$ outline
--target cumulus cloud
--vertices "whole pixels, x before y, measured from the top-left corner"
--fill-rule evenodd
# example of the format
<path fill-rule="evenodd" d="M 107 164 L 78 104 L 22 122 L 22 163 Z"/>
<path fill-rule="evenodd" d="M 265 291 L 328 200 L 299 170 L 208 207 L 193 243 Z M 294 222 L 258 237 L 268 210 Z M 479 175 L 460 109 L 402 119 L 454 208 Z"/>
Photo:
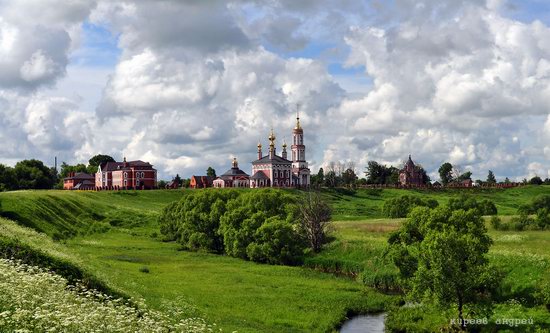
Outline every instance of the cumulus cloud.
<path fill-rule="evenodd" d="M 529 124 L 548 112 L 548 86 L 547 65 L 550 53 L 546 36 L 550 31 L 542 22 L 522 23 L 502 16 L 499 12 L 500 4 L 491 0 L 485 5 L 475 1 L 445 2 L 427 1 L 423 2 L 399 1 L 400 10 L 393 16 L 391 25 L 352 27 L 345 38 L 351 50 L 347 65 L 364 65 L 368 76 L 373 77 L 374 87 L 365 97 L 345 100 L 337 113 L 354 125 L 349 128 L 357 143 L 363 141 L 364 136 L 382 143 L 367 149 L 370 156 L 380 159 L 392 159 L 412 153 L 432 170 L 445 160 L 479 171 L 476 176 L 483 177 L 487 167 L 496 168 L 502 176 L 513 170 L 519 175 L 529 172 L 525 169 L 524 159 L 539 159 L 543 151 L 528 151 L 518 143 L 517 137 L 525 136 Z M 532 145 L 537 139 L 530 132 L 525 144 Z M 365 154 L 358 145 L 355 154 Z M 542 128 L 535 126 L 537 132 L 542 133 Z M 511 142 L 510 137 L 515 137 L 517 142 Z M 493 162 L 507 163 L 499 166 Z"/>
<path fill-rule="evenodd" d="M 545 166 L 550 160 L 550 123 L 547 106 L 550 100 L 550 27 L 539 21 L 521 22 L 504 15 L 505 2 L 498 0 L 423 1 L 399 0 L 394 2 L 322 1 L 152 1 L 126 1 L 78 0 L 63 4 L 56 0 L 0 1 L 0 137 L 10 143 L 0 148 L 4 160 L 29 157 L 45 158 L 57 153 L 69 162 L 86 161 L 93 153 L 108 153 L 117 158 L 146 159 L 157 165 L 162 175 L 201 173 L 209 166 L 228 167 L 233 156 L 239 157 L 244 170 L 255 156 L 256 142 L 265 140 L 270 127 L 274 127 L 279 143 L 290 140 L 297 103 L 306 132 L 307 153 L 314 169 L 331 161 L 356 161 L 359 169 L 370 159 L 398 166 L 410 153 L 432 173 L 446 160 L 477 173 L 475 177 L 483 177 L 489 168 L 499 177 L 521 178 L 535 173 L 546 175 Z M 92 113 L 89 100 L 54 90 L 82 43 L 83 24 L 101 27 L 116 37 L 120 55 L 102 88 L 101 96 Z M 354 89 L 353 94 L 341 87 L 329 72 L 330 66 L 343 59 L 342 69 L 365 68 L 364 78 L 372 80 L 372 86 Z M 74 73 L 90 73 L 93 68 Z"/>

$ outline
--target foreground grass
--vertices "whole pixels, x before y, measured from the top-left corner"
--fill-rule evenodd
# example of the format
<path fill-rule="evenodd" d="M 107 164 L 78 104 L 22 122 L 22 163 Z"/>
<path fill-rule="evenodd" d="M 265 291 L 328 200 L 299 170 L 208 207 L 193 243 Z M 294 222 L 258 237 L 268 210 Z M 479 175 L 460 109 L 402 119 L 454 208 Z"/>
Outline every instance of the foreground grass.
<path fill-rule="evenodd" d="M 146 310 L 143 306 L 139 309 L 121 299 L 114 299 L 109 296 L 94 290 L 89 290 L 80 285 L 69 285 L 67 280 L 60 276 L 38 267 L 26 265 L 19 262 L 0 258 L 0 327 L 2 331 L 31 332 L 47 331 L 80 332 L 214 332 L 213 328 L 208 325 L 200 318 L 185 317 L 184 311 L 172 311 L 168 313 Z"/>
<path fill-rule="evenodd" d="M 164 300 L 193 304 L 208 321 L 217 323 L 224 331 L 255 332 L 325 332 L 333 329 L 351 312 L 381 311 L 392 298 L 370 290 L 352 280 L 297 267 L 263 265 L 223 256 L 179 251 L 175 244 L 157 241 L 147 236 L 116 231 L 105 234 L 76 238 L 67 242 L 68 247 L 83 258 L 94 271 L 101 272 L 101 277 L 113 285 L 136 297 L 143 297 L 152 308 L 159 308 Z M 149 273 L 140 272 L 141 267 L 147 267 Z"/>
<path fill-rule="evenodd" d="M 399 297 L 384 295 L 363 286 L 363 278 L 386 265 L 381 259 L 389 232 L 396 229 L 401 221 L 382 219 L 383 202 L 389 198 L 405 194 L 428 196 L 443 204 L 464 191 L 366 190 L 324 190 L 323 194 L 335 209 L 334 238 L 320 254 L 307 257 L 306 265 L 317 270 L 305 268 L 261 265 L 219 255 L 178 251 L 177 244 L 161 242 L 156 219 L 161 208 L 184 195 L 187 191 L 97 192 L 26 191 L 0 194 L 3 216 L 42 232 L 49 236 L 35 234 L 31 237 L 20 237 L 18 229 L 0 228 L 0 238 L 11 240 L 16 239 L 34 249 L 42 249 L 48 257 L 60 258 L 104 284 L 108 289 L 137 298 L 143 298 L 150 309 L 162 311 L 168 302 L 176 307 L 191 307 L 209 323 L 217 323 L 224 331 L 255 332 L 323 332 L 333 330 L 348 314 L 380 311 L 394 305 Z M 532 316 L 542 321 L 549 316 L 543 307 L 534 305 L 532 293 L 541 276 L 549 274 L 550 233 L 537 231 L 516 232 L 490 231 L 495 243 L 490 254 L 491 261 L 509 273 L 503 284 L 503 298 L 497 307 L 496 315 Z M 550 191 L 545 185 L 503 190 L 471 190 L 471 194 L 494 200 L 501 215 L 515 215 L 518 207 L 537 195 Z M 410 330 L 436 330 L 445 325 L 448 319 L 442 312 L 431 309 L 392 310 L 388 325 L 397 329 L 411 326 Z M 7 221 L 0 219 L 0 227 Z M 327 274 L 319 271 L 338 273 Z"/>
<path fill-rule="evenodd" d="M 125 295 L 143 299 L 152 310 L 163 311 L 167 301 L 174 306 L 194 307 L 197 316 L 217 325 L 225 331 L 254 332 L 324 332 L 333 330 L 351 313 L 382 311 L 386 305 L 395 301 L 395 297 L 384 295 L 367 288 L 351 279 L 313 271 L 307 268 L 262 265 L 218 255 L 178 251 L 178 244 L 160 242 L 156 220 L 159 210 L 166 202 L 183 195 L 174 191 L 157 191 L 122 194 L 85 192 L 85 193 L 49 191 L 45 192 L 21 192 L 0 194 L 4 213 L 25 218 L 23 222 L 54 236 L 63 230 L 71 230 L 73 236 L 60 242 L 52 242 L 50 238 L 20 227 L 15 228 L 12 222 L 1 220 L 9 231 L 2 232 L 6 239 L 17 239 L 36 250 L 43 243 L 47 256 L 60 257 L 85 271 L 91 272 L 108 287 Z M 87 221 L 81 220 L 70 226 L 70 218 L 86 215 Z M 68 201 L 72 210 L 70 212 L 63 209 Z M 43 216 L 49 216 L 49 221 L 42 221 Z M 20 237 L 27 232 L 31 237 Z M 89 227 L 98 224 L 103 228 Z"/>

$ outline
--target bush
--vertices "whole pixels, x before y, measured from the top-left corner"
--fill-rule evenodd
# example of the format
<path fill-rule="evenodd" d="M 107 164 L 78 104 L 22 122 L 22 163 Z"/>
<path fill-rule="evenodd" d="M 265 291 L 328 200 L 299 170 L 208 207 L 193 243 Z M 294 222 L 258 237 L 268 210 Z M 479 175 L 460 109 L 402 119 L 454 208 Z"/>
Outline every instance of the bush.
<path fill-rule="evenodd" d="M 496 230 L 500 230 L 502 223 L 501 219 L 498 216 L 494 215 L 493 215 L 490 220 L 490 223 L 492 227 Z"/>
<path fill-rule="evenodd" d="M 227 202 L 238 196 L 238 192 L 234 190 L 226 190 L 222 191 L 214 190 L 205 190 L 203 191 L 195 191 L 182 198 L 179 202 L 173 203 L 164 208 L 159 218 L 160 229 L 166 240 L 175 240 L 181 244 L 184 249 L 193 250 L 204 250 L 219 253 L 223 252 L 223 238 L 218 231 L 221 216 L 225 213 Z"/>
<path fill-rule="evenodd" d="M 140 267 L 139 271 L 143 273 L 149 273 L 150 271 L 148 267 L 147 266 L 144 266 Z"/>
<path fill-rule="evenodd" d="M 291 224 L 276 218 L 269 219 L 256 230 L 254 237 L 254 241 L 247 246 L 246 251 L 248 257 L 251 261 L 273 264 L 297 264 L 301 260 L 305 244 L 296 234 Z"/>
<path fill-rule="evenodd" d="M 540 195 L 536 197 L 529 203 L 523 205 L 518 209 L 518 213 L 523 214 L 535 214 L 541 209 L 550 209 L 550 195 Z"/>
<path fill-rule="evenodd" d="M 479 214 L 484 215 L 496 215 L 498 212 L 495 204 L 491 201 L 487 199 L 484 199 L 480 201 L 476 200 L 473 196 L 463 195 L 455 198 L 451 198 L 448 203 L 448 207 L 453 211 L 458 210 L 463 210 L 467 211 L 471 209 L 477 210 Z"/>
<path fill-rule="evenodd" d="M 432 199 L 423 200 L 422 198 L 415 196 L 404 195 L 399 197 L 389 199 L 384 203 L 383 210 L 384 215 L 391 218 L 402 218 L 406 217 L 415 207 L 425 207 L 434 208 L 438 206 L 438 202 L 436 200 Z"/>
<path fill-rule="evenodd" d="M 534 225 L 534 219 L 529 216 L 529 215 L 525 214 L 521 214 L 518 216 L 516 216 L 511 219 L 510 226 L 508 229 L 518 231 L 522 231 Z"/>
<path fill-rule="evenodd" d="M 271 231 L 273 238 L 276 232 L 287 238 L 293 243 L 292 248 L 299 243 L 303 243 L 295 221 L 297 212 L 294 202 L 295 198 L 280 191 L 268 190 L 258 190 L 244 193 L 227 203 L 227 210 L 220 220 L 220 233 L 223 237 L 224 249 L 227 255 L 256 261 L 274 263 L 288 263 L 298 261 L 297 257 L 289 259 L 287 249 L 279 248 L 283 252 L 268 255 L 268 248 L 278 248 L 275 244 L 260 246 L 265 243 Z M 263 226 L 277 220 L 287 225 L 286 229 L 280 224 L 269 226 Z M 291 251 L 292 256 L 298 255 L 295 251 Z"/>
<path fill-rule="evenodd" d="M 535 225 L 536 225 L 538 229 L 543 230 L 547 228 L 550 228 L 550 210 L 547 208 L 543 208 L 538 210 L 535 218 Z"/>
<path fill-rule="evenodd" d="M 217 253 L 224 253 L 231 256 L 254 261 L 275 264 L 291 264 L 298 263 L 301 259 L 305 245 L 298 228 L 297 219 L 297 208 L 295 204 L 295 198 L 281 191 L 268 189 L 245 192 L 241 192 L 233 190 L 210 190 L 196 191 L 183 198 L 178 202 L 170 204 L 163 210 L 159 219 L 160 229 L 166 240 L 174 240 L 182 244 L 183 248 L 189 250 L 205 250 Z"/>

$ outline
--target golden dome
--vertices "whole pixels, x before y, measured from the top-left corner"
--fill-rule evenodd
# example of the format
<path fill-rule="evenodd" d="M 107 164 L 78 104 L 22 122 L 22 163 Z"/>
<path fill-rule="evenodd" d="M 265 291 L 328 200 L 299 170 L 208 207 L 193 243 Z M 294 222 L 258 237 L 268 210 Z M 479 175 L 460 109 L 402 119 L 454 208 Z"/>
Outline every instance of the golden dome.
<path fill-rule="evenodd" d="M 270 142 L 270 145 L 274 145 L 274 142 L 276 138 L 274 133 L 272 128 L 270 134 L 268 138 Z"/>

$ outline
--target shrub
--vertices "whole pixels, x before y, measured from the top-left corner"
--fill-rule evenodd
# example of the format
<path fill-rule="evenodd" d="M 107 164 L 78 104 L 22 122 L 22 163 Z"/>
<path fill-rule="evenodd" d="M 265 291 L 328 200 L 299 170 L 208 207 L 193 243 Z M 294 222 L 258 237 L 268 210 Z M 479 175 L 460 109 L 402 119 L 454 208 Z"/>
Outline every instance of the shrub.
<path fill-rule="evenodd" d="M 304 243 L 297 235 L 291 224 L 276 218 L 269 219 L 257 229 L 254 235 L 254 241 L 247 246 L 246 251 L 248 258 L 253 261 L 272 264 L 297 264 L 301 259 L 305 245 Z"/>
<path fill-rule="evenodd" d="M 292 248 L 297 244 L 303 242 L 295 222 L 297 210 L 294 204 L 295 198 L 280 191 L 268 190 L 258 190 L 244 193 L 228 202 L 226 213 L 220 218 L 220 233 L 223 237 L 224 249 L 227 255 L 256 261 L 274 263 L 290 263 L 298 260 L 298 258 L 289 259 L 287 250 L 275 244 L 260 245 L 265 244 L 267 239 L 279 233 L 293 243 Z M 268 248 L 279 249 L 283 252 L 272 254 Z M 263 226 L 277 220 L 281 223 L 263 227 Z M 293 257 L 297 255 L 296 251 L 291 251 Z M 287 225 L 284 229 L 282 223 Z"/>
<path fill-rule="evenodd" d="M 406 217 L 411 212 L 413 208 L 421 206 L 425 207 L 434 208 L 438 206 L 438 202 L 433 199 L 423 200 L 422 198 L 415 196 L 404 195 L 399 197 L 389 199 L 384 203 L 383 210 L 384 215 L 391 218 L 402 218 Z"/>
<path fill-rule="evenodd" d="M 139 271 L 143 273 L 149 273 L 150 271 L 148 267 L 147 266 L 144 266 L 140 267 Z"/>
<path fill-rule="evenodd" d="M 518 231 L 522 231 L 528 228 L 533 225 L 534 225 L 534 219 L 529 216 L 530 215 L 524 214 L 523 213 L 518 216 L 513 217 L 510 222 L 510 225 L 509 229 L 512 230 Z"/>
<path fill-rule="evenodd" d="M 518 213 L 523 214 L 535 214 L 541 209 L 550 209 L 550 195 L 540 195 L 536 197 L 529 203 L 523 205 L 518 209 Z"/>
<path fill-rule="evenodd" d="M 502 226 L 502 222 L 500 218 L 498 216 L 494 215 L 493 215 L 490 220 L 490 223 L 492 227 L 496 230 L 500 230 L 501 226 Z"/>
<path fill-rule="evenodd" d="M 537 214 L 535 218 L 535 223 L 537 227 L 541 230 L 543 230 L 547 228 L 550 228 L 550 210 L 547 208 L 542 208 L 537 211 Z"/>
<path fill-rule="evenodd" d="M 294 197 L 277 190 L 266 189 L 246 192 L 241 192 L 233 190 L 212 190 L 196 191 L 183 198 L 178 202 L 170 204 L 163 210 L 159 219 L 160 229 L 166 240 L 176 240 L 187 250 L 204 250 L 220 253 L 224 253 L 234 257 L 273 264 L 293 264 L 300 261 L 304 248 L 304 241 L 300 233 L 300 228 L 296 222 L 297 210 Z"/>
<path fill-rule="evenodd" d="M 220 221 L 220 217 L 225 213 L 227 202 L 234 198 L 238 197 L 238 192 L 234 190 L 226 190 L 222 191 L 214 190 L 205 190 L 203 191 L 195 191 L 182 198 L 179 202 L 173 203 L 164 208 L 159 218 L 160 229 L 166 240 L 175 240 L 181 244 L 184 249 L 193 250 L 204 250 L 219 253 L 223 252 L 223 236 L 218 232 Z"/>
<path fill-rule="evenodd" d="M 453 211 L 458 210 L 463 210 L 467 211 L 471 209 L 477 210 L 479 214 L 484 215 L 496 215 L 498 212 L 495 204 L 491 201 L 487 199 L 484 199 L 480 201 L 476 200 L 474 196 L 462 195 L 455 198 L 451 198 L 448 203 L 448 207 Z"/>

